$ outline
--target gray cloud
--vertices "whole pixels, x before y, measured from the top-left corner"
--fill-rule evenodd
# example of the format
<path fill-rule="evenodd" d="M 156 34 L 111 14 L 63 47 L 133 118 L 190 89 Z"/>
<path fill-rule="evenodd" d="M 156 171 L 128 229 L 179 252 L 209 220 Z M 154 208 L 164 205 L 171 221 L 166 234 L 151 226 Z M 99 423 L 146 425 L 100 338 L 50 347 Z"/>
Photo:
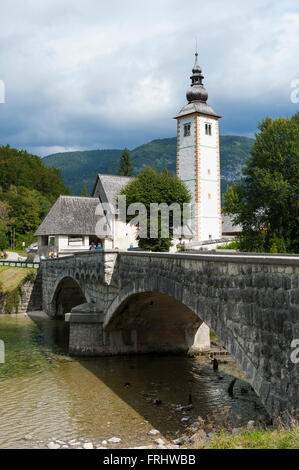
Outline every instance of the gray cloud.
<path fill-rule="evenodd" d="M 298 108 L 290 101 L 291 81 L 298 77 L 297 60 L 299 20 L 296 1 L 240 1 L 229 0 L 225 2 L 216 0 L 208 2 L 171 0 L 153 0 L 147 3 L 134 0 L 95 1 L 58 0 L 2 0 L 0 8 L 0 79 L 6 84 L 6 104 L 0 104 L 0 143 L 27 149 L 42 155 L 67 149 L 113 148 L 126 146 L 130 148 L 155 138 L 174 136 L 176 127 L 172 118 L 185 103 L 185 95 L 193 62 L 195 36 L 198 40 L 199 56 L 209 94 L 209 103 L 224 117 L 221 121 L 221 133 L 252 135 L 259 120 L 268 115 L 274 117 L 293 114 Z"/>

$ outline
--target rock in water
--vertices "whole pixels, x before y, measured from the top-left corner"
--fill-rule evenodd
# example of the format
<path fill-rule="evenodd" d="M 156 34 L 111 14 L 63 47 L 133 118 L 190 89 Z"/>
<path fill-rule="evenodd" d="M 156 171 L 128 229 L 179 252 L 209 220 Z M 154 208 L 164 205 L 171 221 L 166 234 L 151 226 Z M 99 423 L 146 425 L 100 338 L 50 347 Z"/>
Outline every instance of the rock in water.
<path fill-rule="evenodd" d="M 29 441 L 33 439 L 33 436 L 29 434 L 28 434 L 24 436 L 24 440 Z"/>
<path fill-rule="evenodd" d="M 108 439 L 108 442 L 113 443 L 117 443 L 121 442 L 121 439 L 116 437 L 111 437 L 113 438 Z"/>
<path fill-rule="evenodd" d="M 60 445 L 55 443 L 53 441 L 49 443 L 48 442 L 47 447 L 50 449 L 59 449 L 60 447 Z"/>
<path fill-rule="evenodd" d="M 228 388 L 228 394 L 232 396 L 233 394 L 233 390 L 235 383 L 237 379 L 235 377 L 231 382 Z"/>
<path fill-rule="evenodd" d="M 83 446 L 84 449 L 93 449 L 94 447 L 92 443 L 90 442 L 86 443 L 84 443 Z"/>
<path fill-rule="evenodd" d="M 164 443 L 163 439 L 159 438 L 157 440 L 156 438 L 154 442 L 158 445 L 164 445 Z"/>
<path fill-rule="evenodd" d="M 149 431 L 148 434 L 152 436 L 154 436 L 160 434 L 160 431 L 156 430 L 157 429 L 153 429 Z"/>
<path fill-rule="evenodd" d="M 183 417 L 181 420 L 181 422 L 188 422 L 190 418 L 191 417 Z"/>

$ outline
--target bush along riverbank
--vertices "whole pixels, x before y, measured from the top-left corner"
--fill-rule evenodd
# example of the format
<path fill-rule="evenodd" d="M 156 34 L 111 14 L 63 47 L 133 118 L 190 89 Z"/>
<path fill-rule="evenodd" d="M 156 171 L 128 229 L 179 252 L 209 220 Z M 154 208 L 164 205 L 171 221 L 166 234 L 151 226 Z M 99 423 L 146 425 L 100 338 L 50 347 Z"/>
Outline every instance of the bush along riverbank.
<path fill-rule="evenodd" d="M 31 308 L 32 304 L 36 304 L 39 297 L 36 291 L 35 286 L 37 275 L 37 270 L 30 268 L 16 268 L 4 266 L 0 268 L 0 314 L 9 314 L 25 312 Z"/>

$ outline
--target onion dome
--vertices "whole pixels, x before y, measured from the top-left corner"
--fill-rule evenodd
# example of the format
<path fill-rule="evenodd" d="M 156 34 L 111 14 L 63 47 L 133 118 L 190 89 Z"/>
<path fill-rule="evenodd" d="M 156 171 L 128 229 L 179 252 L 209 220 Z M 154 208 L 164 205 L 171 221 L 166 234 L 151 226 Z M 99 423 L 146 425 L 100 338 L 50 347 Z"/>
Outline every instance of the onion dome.
<path fill-rule="evenodd" d="M 208 98 L 208 93 L 204 87 L 202 83 L 204 76 L 202 75 L 202 71 L 198 63 L 198 54 L 196 51 L 195 56 L 195 62 L 194 66 L 192 70 L 191 81 L 191 85 L 189 89 L 187 91 L 186 96 L 189 103 L 196 101 L 206 102 Z"/>

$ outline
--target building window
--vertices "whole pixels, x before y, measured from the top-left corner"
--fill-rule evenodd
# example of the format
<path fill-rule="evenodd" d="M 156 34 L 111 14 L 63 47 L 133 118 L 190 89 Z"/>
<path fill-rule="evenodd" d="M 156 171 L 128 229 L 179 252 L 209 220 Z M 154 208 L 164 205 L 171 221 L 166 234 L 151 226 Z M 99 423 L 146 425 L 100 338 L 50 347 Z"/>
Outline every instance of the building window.
<path fill-rule="evenodd" d="M 210 177 L 211 173 L 211 170 L 209 168 L 208 170 L 208 174 Z"/>
<path fill-rule="evenodd" d="M 83 245 L 83 236 L 73 235 L 69 235 L 68 238 L 68 245 L 71 246 L 79 246 Z"/>
<path fill-rule="evenodd" d="M 191 132 L 191 124 L 189 123 L 185 124 L 184 125 L 184 137 L 189 136 L 190 136 Z"/>
<path fill-rule="evenodd" d="M 205 123 L 205 134 L 208 135 L 212 135 L 212 125 L 208 123 Z"/>
<path fill-rule="evenodd" d="M 208 193 L 208 199 L 211 199 L 211 193 Z"/>

